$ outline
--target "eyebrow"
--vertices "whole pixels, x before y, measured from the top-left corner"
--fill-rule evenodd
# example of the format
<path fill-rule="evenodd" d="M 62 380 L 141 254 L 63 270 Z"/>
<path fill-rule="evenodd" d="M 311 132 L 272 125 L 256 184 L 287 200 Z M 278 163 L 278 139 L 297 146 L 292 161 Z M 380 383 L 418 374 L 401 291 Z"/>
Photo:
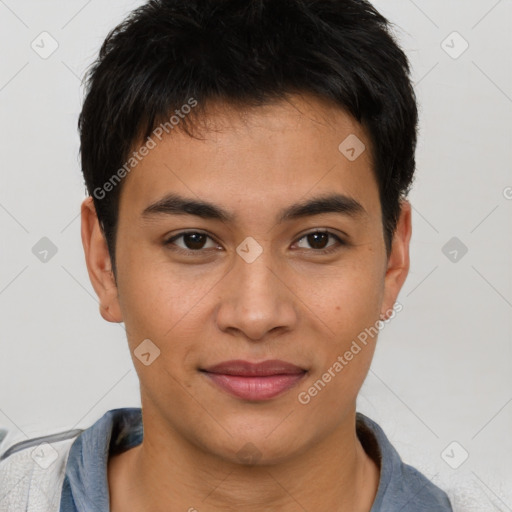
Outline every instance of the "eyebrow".
<path fill-rule="evenodd" d="M 277 223 L 328 213 L 337 213 L 345 215 L 351 218 L 356 218 L 368 214 L 363 206 L 354 198 L 341 194 L 332 194 L 317 197 L 291 205 L 281 210 L 277 218 Z M 193 215 L 205 219 L 219 220 L 225 222 L 235 222 L 236 216 L 223 208 L 210 202 L 188 198 L 174 194 L 169 194 L 146 207 L 142 213 L 142 217 L 147 218 L 163 214 L 168 215 Z"/>

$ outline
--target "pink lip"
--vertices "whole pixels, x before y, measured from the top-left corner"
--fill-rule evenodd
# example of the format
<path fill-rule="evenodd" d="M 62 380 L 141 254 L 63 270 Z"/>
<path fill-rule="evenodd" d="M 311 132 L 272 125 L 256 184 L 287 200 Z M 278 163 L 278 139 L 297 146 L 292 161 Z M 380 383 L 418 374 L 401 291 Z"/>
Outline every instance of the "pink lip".
<path fill-rule="evenodd" d="M 269 360 L 256 364 L 241 360 L 225 361 L 202 371 L 211 381 L 225 391 L 239 398 L 256 401 L 270 399 L 282 393 L 297 384 L 306 374 L 306 370 L 292 364 L 277 360 Z"/>

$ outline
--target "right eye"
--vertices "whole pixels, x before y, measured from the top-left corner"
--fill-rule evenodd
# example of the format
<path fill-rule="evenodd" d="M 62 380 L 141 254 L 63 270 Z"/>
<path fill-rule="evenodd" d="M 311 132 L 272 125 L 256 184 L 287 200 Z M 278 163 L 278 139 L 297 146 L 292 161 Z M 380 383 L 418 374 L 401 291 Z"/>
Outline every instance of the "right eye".
<path fill-rule="evenodd" d="M 193 253 L 204 252 L 203 249 L 219 248 L 218 246 L 209 235 L 203 232 L 195 231 L 186 231 L 173 236 L 165 241 L 164 245 L 175 251 L 188 254 Z M 213 245 L 204 247 L 208 239 L 210 239 Z M 176 241 L 182 239 L 182 245 L 177 244 Z"/>

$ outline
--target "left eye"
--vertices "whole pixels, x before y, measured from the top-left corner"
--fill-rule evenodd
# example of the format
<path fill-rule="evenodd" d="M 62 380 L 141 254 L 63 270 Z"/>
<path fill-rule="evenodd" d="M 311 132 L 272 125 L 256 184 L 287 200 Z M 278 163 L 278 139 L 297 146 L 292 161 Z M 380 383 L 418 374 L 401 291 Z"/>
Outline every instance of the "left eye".
<path fill-rule="evenodd" d="M 320 251 L 330 248 L 332 245 L 336 245 L 336 243 L 328 245 L 327 244 L 330 236 L 332 238 L 341 245 L 343 244 L 343 241 L 336 235 L 328 231 L 316 231 L 307 234 L 300 238 L 299 243 L 304 240 L 314 249 Z"/>

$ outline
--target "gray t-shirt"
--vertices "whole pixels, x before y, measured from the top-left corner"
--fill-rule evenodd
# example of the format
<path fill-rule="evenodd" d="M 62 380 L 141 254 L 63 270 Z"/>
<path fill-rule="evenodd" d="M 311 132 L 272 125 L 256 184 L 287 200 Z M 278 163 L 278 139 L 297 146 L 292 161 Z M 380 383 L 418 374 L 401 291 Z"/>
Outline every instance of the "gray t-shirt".
<path fill-rule="evenodd" d="M 121 408 L 108 411 L 90 427 L 82 431 L 78 436 L 74 433 L 75 438 L 70 445 L 66 460 L 62 464 L 62 468 L 59 512 L 109 512 L 109 494 L 107 474 L 108 455 L 122 452 L 141 443 L 143 438 L 142 414 L 140 408 Z M 370 512 L 453 512 L 449 499 L 445 493 L 414 468 L 404 463 L 378 424 L 362 414 L 357 412 L 357 434 L 365 450 L 380 465 L 380 479 L 376 498 Z M 33 441 L 29 440 L 13 446 L 1 457 L 8 461 L 11 454 L 24 449 L 28 451 L 46 439 L 43 437 Z M 0 507 L 0 512 L 12 509 Z M 24 500 L 24 494 L 16 503 Z M 9 474 L 13 477 L 14 473 L 11 468 Z M 52 441 L 58 441 L 54 435 Z M 66 435 L 60 434 L 61 440 Z M 52 436 L 47 436 L 49 443 Z"/>

